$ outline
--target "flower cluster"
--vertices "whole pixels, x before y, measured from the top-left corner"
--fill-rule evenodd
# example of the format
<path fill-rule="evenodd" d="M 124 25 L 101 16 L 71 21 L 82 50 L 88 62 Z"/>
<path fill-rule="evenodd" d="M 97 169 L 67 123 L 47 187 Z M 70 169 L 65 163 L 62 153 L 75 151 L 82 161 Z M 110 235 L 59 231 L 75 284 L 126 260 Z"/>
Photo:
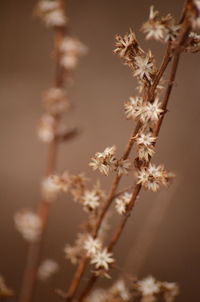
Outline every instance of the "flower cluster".
<path fill-rule="evenodd" d="M 138 120 L 144 124 L 149 122 L 154 123 L 156 123 L 159 119 L 163 111 L 160 107 L 161 107 L 161 105 L 158 98 L 157 98 L 152 102 L 148 102 L 148 103 L 141 97 L 130 97 L 128 101 L 124 103 L 125 114 L 128 120 L 132 118 L 136 120 Z"/>
<path fill-rule="evenodd" d="M 158 191 L 159 188 L 162 183 L 162 185 L 166 185 L 169 183 L 170 179 L 174 177 L 174 174 L 165 170 L 163 165 L 159 165 L 157 166 L 153 164 L 149 163 L 150 164 L 146 167 L 141 167 L 138 171 L 138 179 L 137 183 L 142 185 L 145 188 L 149 190 L 154 192 Z"/>
<path fill-rule="evenodd" d="M 45 0 L 39 0 L 38 4 L 36 8 L 35 13 L 38 17 L 40 17 L 47 27 L 58 27 L 66 25 L 67 19 L 64 13 L 61 2 L 60 0 L 51 0 L 53 1 Z"/>
<path fill-rule="evenodd" d="M 38 215 L 28 210 L 23 210 L 15 214 L 14 219 L 15 225 L 17 229 L 27 241 L 36 241 L 39 239 L 42 229 L 42 223 Z"/>
<path fill-rule="evenodd" d="M 116 48 L 114 51 L 114 53 L 118 54 L 123 61 L 125 65 L 128 65 L 131 69 L 133 73 L 134 76 L 138 78 L 138 80 L 139 80 L 147 84 L 151 84 L 155 75 L 157 71 L 155 64 L 154 58 L 150 50 L 146 54 L 139 45 L 135 35 L 131 30 L 130 33 L 125 34 L 124 38 L 119 35 L 116 36 Z"/>
<path fill-rule="evenodd" d="M 68 70 L 72 70 L 73 69 L 77 66 L 79 57 L 86 54 L 87 52 L 87 47 L 77 39 L 72 37 L 66 37 L 62 42 L 60 46 L 61 58 L 61 65 Z"/>
<path fill-rule="evenodd" d="M 148 21 L 144 23 L 142 27 L 142 31 L 146 34 L 146 39 L 153 39 L 164 42 L 173 41 L 177 38 L 180 29 L 180 25 L 176 24 L 176 23 L 173 17 L 169 14 L 167 16 L 160 18 L 158 16 L 159 12 L 154 10 L 154 6 L 151 6 L 150 10 L 149 19 Z"/>
<path fill-rule="evenodd" d="M 38 269 L 38 277 L 41 281 L 45 281 L 47 280 L 59 270 L 59 266 L 58 265 L 54 260 L 50 259 L 45 259 L 40 265 Z"/>
<path fill-rule="evenodd" d="M 71 179 L 69 174 L 66 170 L 61 176 L 55 175 L 51 175 L 44 179 L 42 183 L 42 195 L 46 201 L 50 202 L 55 200 L 60 192 L 67 192 L 71 184 Z"/>
<path fill-rule="evenodd" d="M 115 172 L 119 175 L 126 175 L 130 169 L 131 167 L 131 163 L 127 160 L 121 159 L 117 160 L 115 155 L 116 151 L 116 147 L 114 146 L 110 147 L 108 147 L 102 152 L 97 152 L 93 158 L 92 159 L 89 165 L 94 169 L 92 170 L 97 170 L 97 168 L 100 172 L 101 173 L 107 176 L 108 176 L 109 172 L 112 171 L 117 171 Z"/>
<path fill-rule="evenodd" d="M 172 282 L 163 282 L 157 281 L 154 277 L 150 276 L 149 276 L 142 280 L 137 282 L 137 285 L 138 289 L 142 296 L 142 300 L 140 301 L 149 302 L 153 302 L 159 300 L 160 296 L 164 298 L 164 301 L 169 302 L 175 301 L 174 300 L 177 295 L 178 295 L 179 291 L 177 284 Z"/>

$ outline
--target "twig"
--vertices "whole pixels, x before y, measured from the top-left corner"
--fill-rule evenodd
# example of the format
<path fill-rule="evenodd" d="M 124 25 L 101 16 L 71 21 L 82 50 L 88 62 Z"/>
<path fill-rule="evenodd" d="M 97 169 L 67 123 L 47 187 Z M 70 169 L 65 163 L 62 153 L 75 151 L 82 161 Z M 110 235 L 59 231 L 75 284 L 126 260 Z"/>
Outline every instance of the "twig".
<path fill-rule="evenodd" d="M 30 242 L 29 246 L 25 268 L 22 283 L 21 290 L 19 298 L 19 302 L 30 302 L 34 299 L 35 290 L 37 279 L 37 271 L 39 264 L 45 236 L 50 208 L 50 203 L 45 200 L 40 200 L 37 211 L 38 215 L 42 222 L 42 231 L 40 237 L 37 242 Z M 55 87 L 59 88 L 63 87 L 64 83 L 64 79 L 65 73 L 64 68 L 60 64 L 60 55 L 59 46 L 61 41 L 64 37 L 66 33 L 66 28 L 62 26 L 55 28 L 55 43 L 54 43 L 56 58 L 55 85 Z M 58 147 L 59 145 L 59 140 L 56 136 L 50 144 L 49 142 L 47 153 L 47 163 L 45 175 L 47 177 L 51 174 L 55 172 L 56 168 Z M 60 117 L 56 115 L 55 132 L 59 124 Z"/>
<path fill-rule="evenodd" d="M 121 178 L 122 177 L 117 175 L 114 179 L 113 183 L 112 184 L 111 189 L 105 204 L 100 213 L 93 231 L 92 230 L 92 235 L 95 239 L 97 237 L 98 231 L 104 218 L 104 217 L 113 201 L 117 189 L 121 179 Z M 70 302 L 73 298 L 76 293 L 77 290 L 81 279 L 87 266 L 88 262 L 88 258 L 85 256 L 83 256 L 79 263 L 73 279 L 69 288 L 67 294 L 66 302 Z M 167 67 L 171 59 L 171 53 L 168 45 L 167 49 L 164 55 L 164 57 L 158 72 L 154 80 L 155 83 L 159 83 L 159 82 Z M 135 128 L 133 133 L 130 138 L 126 147 L 124 153 L 121 158 L 124 160 L 128 158 L 134 144 L 134 138 L 137 134 L 141 127 L 141 123 L 139 122 L 138 121 Z M 148 101 L 152 99 L 155 93 L 156 87 L 158 87 L 153 84 L 154 88 L 150 88 L 149 92 L 147 94 Z"/>
<path fill-rule="evenodd" d="M 164 113 L 159 120 L 156 129 L 155 134 L 156 138 L 159 134 L 160 130 L 165 114 L 167 111 L 167 107 L 174 83 L 175 78 L 180 57 L 181 51 L 181 47 L 184 43 L 190 30 L 191 26 L 190 21 L 186 14 L 183 24 L 182 30 L 180 34 L 178 44 L 174 51 L 174 58 L 171 70 L 169 83 L 162 104 L 162 108 Z M 118 241 L 123 231 L 127 221 L 131 214 L 133 208 L 135 204 L 137 198 L 142 188 L 141 184 L 136 184 L 134 189 L 132 195 L 130 202 L 129 201 L 127 212 L 122 219 L 115 231 L 108 245 L 108 251 L 111 252 Z M 97 276 L 91 276 L 85 288 L 81 294 L 77 301 L 80 302 L 84 301 L 85 297 L 89 294 L 91 290 L 98 278 Z M 164 70 L 165 70 L 170 60 L 165 60 L 164 58 L 163 63 L 164 67 L 165 66 Z M 168 46 L 167 53 L 170 59 L 171 52 Z M 152 92 L 150 88 L 149 95 L 151 101 Z M 158 72 L 160 79 L 161 77 L 160 71 Z M 190 0 L 187 2 L 190 6 Z M 157 85 L 160 83 L 156 80 Z M 186 5 L 186 9 L 190 9 Z M 155 90 L 157 86 L 154 87 Z M 150 163 L 151 157 L 149 161 Z"/>

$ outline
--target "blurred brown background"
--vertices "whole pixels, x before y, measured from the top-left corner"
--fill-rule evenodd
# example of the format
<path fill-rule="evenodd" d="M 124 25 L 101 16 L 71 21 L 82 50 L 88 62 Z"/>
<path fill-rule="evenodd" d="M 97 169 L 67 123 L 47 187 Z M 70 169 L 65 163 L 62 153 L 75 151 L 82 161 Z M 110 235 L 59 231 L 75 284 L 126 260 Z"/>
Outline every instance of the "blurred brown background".
<path fill-rule="evenodd" d="M 175 87 L 171 99 L 168 113 L 162 129 L 154 162 L 165 164 L 167 168 L 176 172 L 177 177 L 173 185 L 168 189 L 162 189 L 158 194 L 142 193 L 133 214 L 115 251 L 118 263 L 129 272 L 134 273 L 134 268 L 138 265 L 139 276 L 144 277 L 148 274 L 153 274 L 157 279 L 180 282 L 181 294 L 177 301 L 198 301 L 199 293 L 200 254 L 199 183 L 199 115 L 200 111 L 199 98 L 199 82 L 200 72 L 199 55 L 187 55 L 182 56 Z M 44 28 L 38 21 L 32 19 L 32 10 L 36 1 L 8 0 L 1 3 L 0 18 L 1 22 L 0 31 L 1 40 L 0 73 L 1 87 L 0 91 L 1 167 L 1 217 L 0 270 L 11 287 L 18 291 L 22 274 L 27 245 L 15 229 L 13 223 L 13 214 L 19 209 L 25 207 L 33 208 L 39 198 L 39 184 L 42 177 L 45 165 L 46 146 L 39 142 L 36 135 L 36 124 L 42 112 L 40 100 L 41 92 L 51 86 L 53 79 L 53 63 L 50 56 L 52 48 L 52 31 Z M 97 151 L 102 151 L 107 146 L 116 145 L 120 155 L 134 125 L 125 120 L 123 113 L 123 103 L 130 95 L 135 94 L 136 83 L 129 71 L 112 52 L 115 33 L 124 34 L 130 27 L 137 33 L 145 48 L 152 48 L 159 61 L 164 50 L 162 45 L 152 42 L 143 42 L 143 37 L 139 30 L 142 23 L 147 19 L 150 5 L 154 4 L 163 15 L 169 12 L 178 17 L 184 1 L 114 0 L 71 0 L 67 9 L 72 30 L 90 49 L 88 56 L 82 59 L 75 75 L 75 82 L 70 92 L 74 106 L 69 121 L 69 125 L 78 125 L 82 130 L 81 135 L 67 145 L 62 146 L 59 155 L 59 171 L 67 169 L 74 173 L 86 171 L 89 177 L 98 178 L 98 173 L 92 172 L 88 165 L 90 157 Z M 69 262 L 64 259 L 63 247 L 67 243 L 73 242 L 78 223 L 85 217 L 80 207 L 65 197 L 53 204 L 46 242 L 44 256 L 56 259 L 61 267 L 59 274 L 48 283 L 39 285 L 36 301 L 61 301 L 54 292 L 54 288 L 67 288 L 73 268 Z M 101 177 L 104 186 L 107 190 L 112 178 Z M 143 249 L 148 252 L 142 261 L 140 256 Z"/>

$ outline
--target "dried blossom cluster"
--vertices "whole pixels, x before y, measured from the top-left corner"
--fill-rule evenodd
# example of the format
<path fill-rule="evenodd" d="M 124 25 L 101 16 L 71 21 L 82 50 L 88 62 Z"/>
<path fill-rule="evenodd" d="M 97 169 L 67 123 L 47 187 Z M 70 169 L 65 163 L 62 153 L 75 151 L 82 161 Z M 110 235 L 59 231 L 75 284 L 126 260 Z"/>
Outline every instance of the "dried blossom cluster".
<path fill-rule="evenodd" d="M 63 75 L 66 80 L 69 80 L 70 72 L 76 68 L 80 57 L 87 53 L 87 47 L 76 38 L 70 35 L 69 34 L 65 27 L 67 21 L 61 0 L 39 0 L 36 10 L 36 14 L 47 26 L 55 28 L 59 27 L 64 33 L 57 43 L 54 53 L 54 57 L 57 65 L 61 66 Z M 65 138 L 65 136 L 69 130 L 66 126 L 63 120 L 63 114 L 70 109 L 70 103 L 67 89 L 61 84 L 56 84 L 55 86 L 48 89 L 43 96 L 43 102 L 45 111 L 39 122 L 38 129 L 38 136 L 41 141 L 45 143 L 50 143 L 57 138 Z"/>
<path fill-rule="evenodd" d="M 146 39 L 153 39 L 164 42 L 174 41 L 177 37 L 179 33 L 180 27 L 180 25 L 176 24 L 176 22 L 174 18 L 169 14 L 167 16 L 159 18 L 159 12 L 154 10 L 155 9 L 152 5 L 150 9 L 149 20 L 145 23 L 144 23 L 142 27 L 142 31 L 146 34 Z"/>
<path fill-rule="evenodd" d="M 127 175 L 131 167 L 131 162 L 130 164 L 129 160 L 125 160 L 121 159 L 117 160 L 115 153 L 116 153 L 116 148 L 117 147 L 113 146 L 112 147 L 108 147 L 102 152 L 97 152 L 89 164 L 93 169 L 93 170 L 97 170 L 97 169 L 103 174 L 107 176 L 109 175 L 109 172 L 113 171 L 117 172 L 118 175 Z"/>
<path fill-rule="evenodd" d="M 175 298 L 179 293 L 179 289 L 176 283 L 170 282 L 165 282 L 157 281 L 153 276 L 149 276 L 144 279 L 132 281 L 131 280 L 119 279 L 109 288 L 105 289 L 98 288 L 92 291 L 90 295 L 87 297 L 86 302 L 116 302 L 133 301 L 150 302 L 154 302 L 159 301 L 163 298 L 165 302 L 173 302 Z"/>
<path fill-rule="evenodd" d="M 136 286 L 142 297 L 141 302 L 152 302 L 159 301 L 161 297 L 164 298 L 164 301 L 169 302 L 173 302 L 176 297 L 179 293 L 179 289 L 177 284 L 172 282 L 165 282 L 157 281 L 154 277 L 150 276 L 149 276 L 144 279 L 139 281 L 137 281 Z"/>
<path fill-rule="evenodd" d="M 38 269 L 38 278 L 42 281 L 47 281 L 50 277 L 58 272 L 59 268 L 58 264 L 53 260 L 51 259 L 45 259 L 40 265 Z"/>
<path fill-rule="evenodd" d="M 16 228 L 22 235 L 25 240 L 30 241 L 37 241 L 40 237 L 42 229 L 42 222 L 38 215 L 28 210 L 22 210 L 18 212 L 17 212 L 14 217 L 14 220 Z"/>
<path fill-rule="evenodd" d="M 58 27 L 66 25 L 67 21 L 68 21 L 64 13 L 61 1 L 57 0 L 51 0 L 53 1 L 46 0 L 42 0 L 40 1 L 39 1 L 35 11 L 36 16 L 40 17 L 41 19 L 47 27 Z"/>
<path fill-rule="evenodd" d="M 129 142 L 129 146 L 133 141 L 136 146 L 136 156 L 134 160 L 129 158 L 128 152 L 118 159 L 116 155 L 116 146 L 107 147 L 103 152 L 97 152 L 92 158 L 89 164 L 93 170 L 97 170 L 104 175 L 107 176 L 112 172 L 116 173 L 114 185 L 120 180 L 122 176 L 129 173 L 136 174 L 136 190 L 131 193 L 127 190 L 117 196 L 111 195 L 115 201 L 115 207 L 117 212 L 121 215 L 128 217 L 140 189 L 142 187 L 153 192 L 157 192 L 161 185 L 167 185 L 174 176 L 174 174 L 166 170 L 163 165 L 156 165 L 150 162 L 155 153 L 155 147 L 160 126 L 166 111 L 166 104 L 162 101 L 163 95 L 162 77 L 167 66 L 163 66 L 161 70 L 157 68 L 154 56 L 151 51 L 144 51 L 140 45 L 134 33 L 131 29 L 125 36 L 116 35 L 116 48 L 114 51 L 131 70 L 133 75 L 138 80 L 138 95 L 130 97 L 128 101 L 124 103 L 124 108 L 126 119 L 137 121 L 136 132 Z M 121 229 L 118 229 L 111 240 L 111 244 L 106 247 L 100 235 L 101 226 L 104 222 L 104 203 L 111 204 L 110 197 L 104 198 L 100 202 L 98 194 L 93 190 L 89 190 L 84 187 L 79 199 L 80 203 L 93 215 L 88 217 L 88 228 L 84 232 L 79 234 L 75 242 L 74 246 L 67 245 L 65 249 L 66 255 L 72 262 L 78 264 L 78 271 L 84 261 L 85 257 L 90 258 L 90 263 L 94 265 L 95 269 L 92 273 L 96 276 L 103 276 L 108 277 L 108 270 L 115 261 L 112 252 L 112 247 L 121 232 L 125 220 L 122 220 Z M 151 6 L 150 11 L 149 20 L 142 26 L 142 30 L 146 35 L 146 39 L 153 39 L 168 43 L 169 55 L 168 60 L 170 61 L 178 44 L 182 33 L 183 25 L 179 23 L 169 14 L 164 17 L 159 18 L 159 13 Z M 176 283 L 161 282 L 157 281 L 151 276 L 143 280 L 135 282 L 134 287 L 130 293 L 136 291 L 140 301 L 147 302 L 157 301 L 162 296 L 166 302 L 173 301 L 178 292 Z M 110 295 L 114 291 L 106 290 L 95 290 L 91 295 L 86 298 L 86 301 L 124 301 L 129 300 L 129 294 L 124 296 L 116 294 Z M 184 37 L 184 44 L 181 40 L 181 51 L 192 52 L 198 51 L 199 47 L 199 35 L 193 32 L 187 31 Z M 189 10 L 189 15 L 193 15 L 193 19 L 197 20 L 199 17 L 199 1 L 194 1 L 195 8 Z M 99 224 L 99 216 L 101 220 L 99 226 L 92 222 L 96 217 Z M 121 290 L 125 292 L 123 284 L 119 282 Z M 96 226 L 100 228 L 93 232 Z"/>

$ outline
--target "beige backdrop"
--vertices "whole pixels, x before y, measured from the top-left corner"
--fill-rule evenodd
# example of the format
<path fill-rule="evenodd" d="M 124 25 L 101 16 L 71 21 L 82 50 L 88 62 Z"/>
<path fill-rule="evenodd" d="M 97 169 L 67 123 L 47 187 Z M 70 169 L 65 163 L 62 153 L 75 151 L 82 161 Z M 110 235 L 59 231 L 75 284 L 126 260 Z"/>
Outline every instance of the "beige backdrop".
<path fill-rule="evenodd" d="M 177 178 L 172 186 L 156 194 L 142 193 L 133 214 L 115 251 L 119 264 L 132 274 L 137 269 L 141 278 L 150 273 L 160 280 L 177 281 L 181 286 L 181 296 L 176 301 L 198 301 L 199 297 L 200 244 L 199 240 L 200 236 L 199 169 L 200 162 L 199 151 L 199 82 L 200 72 L 199 55 L 183 55 L 177 77 L 177 81 L 170 101 L 169 112 L 165 120 L 157 147 L 158 152 L 154 160 L 158 163 L 163 163 L 177 174 Z M 0 19 L 1 53 L 0 59 L 1 105 L 0 111 L 1 147 L 1 216 L 0 271 L 5 277 L 9 285 L 17 291 L 20 285 L 27 245 L 15 229 L 13 223 L 13 214 L 19 209 L 25 207 L 33 208 L 39 197 L 39 183 L 42 178 L 45 165 L 46 146 L 37 141 L 36 124 L 42 112 L 40 97 L 42 92 L 51 85 L 53 77 L 53 64 L 50 57 L 52 46 L 52 32 L 47 30 L 36 20 L 32 19 L 32 11 L 35 1 L 20 0 L 16 1 L 6 0 L 1 3 Z M 72 30 L 90 49 L 89 55 L 82 60 L 75 76 L 75 83 L 70 92 L 74 107 L 69 120 L 69 125 L 78 125 L 82 130 L 81 136 L 61 148 L 59 156 L 59 172 L 67 168 L 74 173 L 85 171 L 91 177 L 97 178 L 98 173 L 93 173 L 88 166 L 89 158 L 97 151 L 101 151 L 107 146 L 116 144 L 120 155 L 131 132 L 132 123 L 125 120 L 123 113 L 123 103 L 130 95 L 135 93 L 135 82 L 129 71 L 112 52 L 115 33 L 124 33 L 131 27 L 137 34 L 146 49 L 151 47 L 160 60 L 163 50 L 163 46 L 154 42 L 143 42 L 143 37 L 139 30 L 143 21 L 147 19 L 150 4 L 154 3 L 156 7 L 164 14 L 171 12 L 178 17 L 183 1 L 179 0 L 157 1 L 142 0 L 138 1 L 130 0 L 70 0 L 68 10 Z M 41 284 L 38 289 L 36 301 L 61 301 L 54 293 L 54 287 L 66 289 L 73 269 L 70 263 L 64 259 L 63 248 L 66 242 L 73 242 L 78 223 L 85 217 L 80 207 L 67 197 L 53 204 L 46 242 L 44 256 L 55 258 L 61 266 L 60 274 L 47 284 Z M 102 182 L 107 190 L 112 178 L 101 177 Z M 146 251 L 143 255 L 142 250 Z"/>

